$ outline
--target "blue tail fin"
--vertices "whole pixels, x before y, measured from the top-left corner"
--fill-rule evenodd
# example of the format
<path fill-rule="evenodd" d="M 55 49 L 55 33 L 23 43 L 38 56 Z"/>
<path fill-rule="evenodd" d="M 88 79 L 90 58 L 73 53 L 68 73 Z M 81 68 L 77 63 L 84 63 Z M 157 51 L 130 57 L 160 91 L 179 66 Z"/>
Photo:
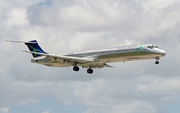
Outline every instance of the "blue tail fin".
<path fill-rule="evenodd" d="M 30 51 L 33 52 L 45 53 L 47 52 L 44 52 L 40 46 L 39 46 L 37 41 L 35 40 L 31 40 L 33 41 L 29 41 L 29 43 L 27 42 L 24 44 L 27 45 Z M 32 56 L 35 58 L 41 56 L 41 55 L 36 54 L 32 53 Z"/>

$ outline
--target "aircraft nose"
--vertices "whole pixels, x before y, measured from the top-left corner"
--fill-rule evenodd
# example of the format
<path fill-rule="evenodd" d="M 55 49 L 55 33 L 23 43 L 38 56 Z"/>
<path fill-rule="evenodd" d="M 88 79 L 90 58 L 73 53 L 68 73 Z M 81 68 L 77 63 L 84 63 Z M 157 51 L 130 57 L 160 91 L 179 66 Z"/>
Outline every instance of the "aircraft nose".
<path fill-rule="evenodd" d="M 165 54 L 167 53 L 163 50 L 161 50 L 162 57 L 163 56 L 167 55 Z"/>

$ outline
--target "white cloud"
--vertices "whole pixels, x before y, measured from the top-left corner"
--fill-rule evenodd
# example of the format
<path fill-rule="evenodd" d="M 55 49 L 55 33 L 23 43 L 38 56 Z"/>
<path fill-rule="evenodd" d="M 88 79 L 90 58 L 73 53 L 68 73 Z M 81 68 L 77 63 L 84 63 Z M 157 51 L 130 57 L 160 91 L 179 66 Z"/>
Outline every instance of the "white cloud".
<path fill-rule="evenodd" d="M 175 5 L 177 3 L 179 3 L 179 0 L 164 0 L 162 4 L 162 1 L 160 0 L 152 0 L 150 1 L 146 0 L 143 4 L 144 8 L 145 6 L 145 11 L 151 11 L 152 9 L 155 10 L 161 10 L 161 11 L 167 8 L 168 7 Z"/>
<path fill-rule="evenodd" d="M 173 78 L 163 78 L 155 77 L 151 77 L 145 76 L 147 77 L 144 77 L 146 81 L 150 82 L 151 83 L 143 84 L 139 84 L 137 87 L 138 90 L 146 94 L 158 95 L 167 96 L 171 95 L 173 98 L 171 99 L 176 99 L 177 101 L 178 97 L 176 96 L 180 94 L 180 88 L 179 90 L 180 84 L 180 79 L 179 77 Z M 143 78 L 142 80 L 144 80 Z"/>
<path fill-rule="evenodd" d="M 15 105 L 28 106 L 30 103 L 39 104 L 41 99 L 50 97 L 58 101 L 55 105 L 60 103 L 66 106 L 72 106 L 76 105 L 87 107 L 86 113 L 94 113 L 98 112 L 113 113 L 121 112 L 130 113 L 147 113 L 160 113 L 163 108 L 169 103 L 176 101 L 178 103 L 180 102 L 179 98 L 180 94 L 179 73 L 179 41 L 180 17 L 178 16 L 180 12 L 179 4 L 179 0 L 168 0 L 162 1 L 158 0 L 144 1 L 135 0 L 131 1 L 121 0 L 105 0 L 101 1 L 83 0 L 53 0 L 51 5 L 44 4 L 36 5 L 44 2 L 43 0 L 19 1 L 1 1 L 5 6 L 0 7 L 0 31 L 0 49 L 2 53 L 0 57 L 1 64 L 0 69 L 1 74 L 0 78 L 0 105 L 10 107 L 2 107 L 1 110 L 4 113 L 8 113 L 11 107 Z M 100 70 L 95 70 L 94 74 L 90 76 L 86 74 L 86 70 L 82 69 L 78 73 L 74 73 L 71 68 L 51 68 L 30 63 L 31 55 L 20 52 L 27 49 L 24 45 L 19 45 L 3 42 L 7 39 L 27 41 L 33 39 L 37 39 L 42 47 L 48 52 L 56 52 L 79 51 L 90 49 L 115 47 L 125 45 L 149 43 L 155 43 L 159 45 L 167 51 L 167 55 L 162 59 L 160 66 L 154 66 L 154 60 L 113 64 L 110 64 L 117 68 L 112 69 L 106 68 Z M 50 113 L 54 111 L 49 109 L 41 113 Z"/>
<path fill-rule="evenodd" d="M 125 22 L 125 20 L 128 16 L 127 13 L 129 10 L 126 11 L 126 10 L 123 11 L 120 9 L 125 8 L 132 10 L 129 6 L 122 2 L 122 3 L 123 4 L 119 3 L 119 8 L 114 8 L 112 4 L 108 1 L 88 1 L 89 6 L 84 5 L 77 4 L 79 5 L 70 5 L 66 7 L 61 7 L 57 6 L 53 7 L 41 7 L 43 8 L 39 10 L 38 11 L 39 7 L 33 6 L 32 9 L 30 17 L 31 22 L 34 24 L 50 26 L 62 27 L 63 28 L 72 29 L 85 30 L 92 31 L 103 30 L 115 27 L 115 28 L 119 25 Z M 50 16 L 47 16 L 47 12 L 48 14 Z M 80 3 L 82 2 L 80 1 L 79 1 Z M 30 9 L 28 10 L 31 10 L 31 7 Z"/>
<path fill-rule="evenodd" d="M 132 101 L 131 103 L 123 105 L 118 105 L 113 107 L 114 113 L 120 113 L 118 112 L 126 113 L 130 113 L 134 112 L 141 113 L 157 113 L 157 112 L 156 108 L 152 105 L 148 103 L 144 102 L 136 101 Z M 110 110 L 109 112 L 111 112 Z"/>
<path fill-rule="evenodd" d="M 26 9 L 20 8 L 11 8 L 8 14 L 7 15 L 7 26 L 24 26 L 29 24 L 29 21 L 26 19 L 28 19 L 28 15 L 27 14 Z"/>
<path fill-rule="evenodd" d="M 147 102 L 143 102 L 134 100 L 134 101 L 127 103 L 119 104 L 114 106 L 108 107 L 110 106 L 106 107 L 102 107 L 104 108 L 102 109 L 103 108 L 99 109 L 95 107 L 89 107 L 85 113 L 96 113 L 100 112 L 109 113 L 133 113 L 133 112 L 137 113 L 135 112 L 140 113 L 156 113 L 158 112 L 156 108 L 156 107 L 151 104 Z"/>
<path fill-rule="evenodd" d="M 47 110 L 40 113 L 51 113 L 51 110 L 49 109 Z"/>
<path fill-rule="evenodd" d="M 10 109 L 10 107 L 2 107 L 4 108 L 0 108 L 0 112 L 3 113 L 9 113 Z"/>

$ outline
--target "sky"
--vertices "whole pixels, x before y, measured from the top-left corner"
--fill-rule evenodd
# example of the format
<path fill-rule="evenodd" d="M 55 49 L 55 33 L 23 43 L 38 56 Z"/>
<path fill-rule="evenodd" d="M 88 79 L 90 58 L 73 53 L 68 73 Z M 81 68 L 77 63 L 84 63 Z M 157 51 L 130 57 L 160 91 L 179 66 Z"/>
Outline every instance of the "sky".
<path fill-rule="evenodd" d="M 90 0 L 0 0 L 0 65 L 0 113 L 90 113 L 179 113 L 180 109 L 180 59 L 180 31 L 180 0 Z M 94 69 L 94 73 L 90 75 L 86 73 L 86 69 L 82 69 L 78 72 L 73 72 L 72 67 L 64 68 L 53 68 L 31 63 L 31 55 L 21 51 L 29 49 L 23 44 L 6 43 L 5 40 L 14 40 L 27 41 L 36 39 L 44 50 L 50 53 L 60 53 L 91 50 L 98 49 L 145 44 L 155 44 L 167 52 L 166 56 L 161 59 L 159 65 L 154 64 L 155 60 L 139 61 L 112 63 L 113 68 Z"/>

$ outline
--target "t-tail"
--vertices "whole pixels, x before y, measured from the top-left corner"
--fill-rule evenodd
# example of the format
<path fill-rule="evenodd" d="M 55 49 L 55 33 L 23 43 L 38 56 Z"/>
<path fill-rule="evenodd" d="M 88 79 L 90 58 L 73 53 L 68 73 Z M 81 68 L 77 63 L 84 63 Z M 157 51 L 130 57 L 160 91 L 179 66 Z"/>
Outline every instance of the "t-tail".
<path fill-rule="evenodd" d="M 31 40 L 33 41 L 25 42 L 25 46 L 26 44 L 27 46 L 31 52 L 46 53 L 47 52 L 44 52 L 42 48 L 41 48 L 36 40 Z M 32 54 L 32 56 L 35 58 L 41 56 L 41 55 L 33 53 Z"/>

